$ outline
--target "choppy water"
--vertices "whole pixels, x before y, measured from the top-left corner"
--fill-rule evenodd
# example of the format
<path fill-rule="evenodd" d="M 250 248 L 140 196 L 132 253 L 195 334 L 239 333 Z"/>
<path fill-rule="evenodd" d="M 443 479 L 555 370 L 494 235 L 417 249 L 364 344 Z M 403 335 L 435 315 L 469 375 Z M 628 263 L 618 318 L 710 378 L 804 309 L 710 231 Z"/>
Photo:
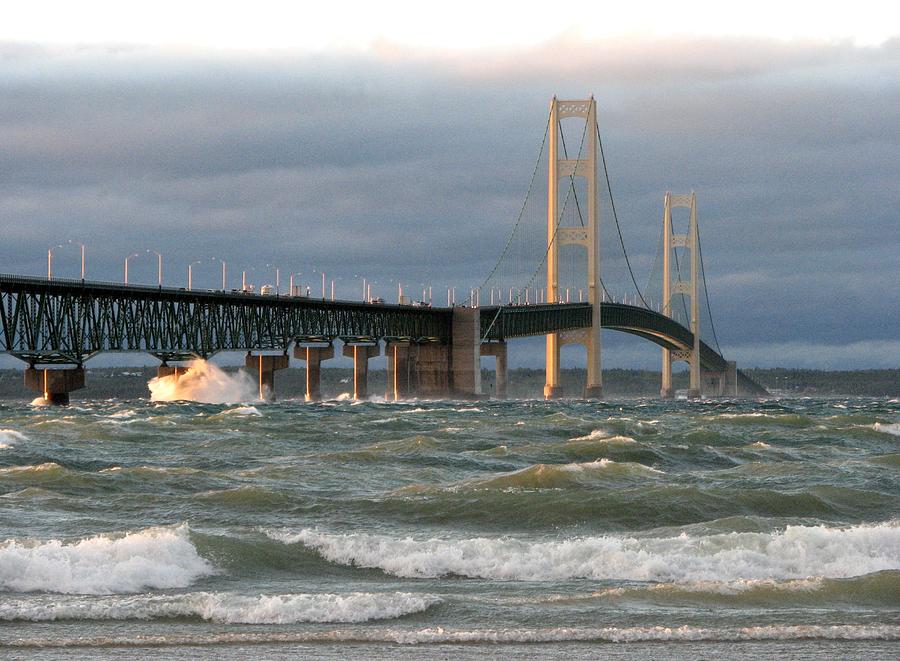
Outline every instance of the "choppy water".
<path fill-rule="evenodd" d="M 805 400 L 758 402 L 477 402 L 210 404 L 94 401 L 59 410 L 9 402 L 0 406 L 0 655 L 133 654 L 137 650 L 177 655 L 309 654 L 343 656 L 448 655 L 593 656 L 597 653 L 651 657 L 681 653 L 703 656 L 809 655 L 880 656 L 896 652 L 900 633 L 900 403 L 894 399 Z"/>

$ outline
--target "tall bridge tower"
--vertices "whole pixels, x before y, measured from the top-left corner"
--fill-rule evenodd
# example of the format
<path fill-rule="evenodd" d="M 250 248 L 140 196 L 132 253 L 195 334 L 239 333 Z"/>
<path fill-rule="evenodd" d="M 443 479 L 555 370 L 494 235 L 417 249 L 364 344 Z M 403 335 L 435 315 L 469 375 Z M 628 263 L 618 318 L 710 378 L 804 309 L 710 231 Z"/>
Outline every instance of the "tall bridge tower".
<path fill-rule="evenodd" d="M 546 339 L 546 379 L 544 394 L 546 399 L 559 397 L 560 346 L 577 342 L 587 348 L 587 379 L 584 396 L 588 398 L 602 398 L 600 310 L 601 306 L 600 285 L 599 217 L 597 199 L 597 163 L 598 149 L 596 103 L 593 97 L 585 100 L 560 100 L 554 97 L 550 107 L 548 154 L 549 159 L 547 221 L 547 303 L 559 303 L 559 247 L 563 245 L 580 245 L 586 249 L 588 265 L 587 274 L 588 301 L 592 304 L 592 326 L 586 329 L 547 334 Z M 559 205 L 560 181 L 565 179 L 569 185 L 574 185 L 574 177 L 585 178 L 587 193 L 587 215 L 584 226 L 562 228 Z M 560 120 L 571 117 L 583 118 L 586 124 L 582 146 L 577 158 L 559 158 Z"/>
<path fill-rule="evenodd" d="M 687 295 L 691 298 L 690 329 L 693 335 L 693 346 L 691 350 L 678 351 L 662 348 L 662 379 L 660 395 L 664 398 L 672 398 L 674 394 L 672 386 L 672 361 L 683 360 L 690 364 L 690 380 L 688 397 L 695 398 L 700 397 L 700 330 L 698 284 L 698 239 L 696 197 L 695 193 L 685 194 L 672 194 L 667 192 L 664 199 L 663 232 L 664 241 L 663 262 L 663 314 L 672 317 L 672 297 L 681 294 Z M 691 253 L 690 280 L 686 281 L 681 278 L 679 268 L 679 281 L 672 287 L 671 276 L 671 258 L 675 248 L 687 248 Z M 673 208 L 686 208 L 690 210 L 689 228 L 687 234 L 674 234 L 671 213 Z"/>

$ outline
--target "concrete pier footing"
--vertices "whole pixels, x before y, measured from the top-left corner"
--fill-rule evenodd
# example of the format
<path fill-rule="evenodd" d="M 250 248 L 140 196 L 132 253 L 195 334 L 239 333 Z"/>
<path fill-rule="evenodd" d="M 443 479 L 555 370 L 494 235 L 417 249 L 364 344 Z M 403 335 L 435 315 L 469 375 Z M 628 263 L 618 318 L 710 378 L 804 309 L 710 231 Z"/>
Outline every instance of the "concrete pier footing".
<path fill-rule="evenodd" d="M 275 401 L 275 383 L 274 374 L 276 370 L 288 368 L 289 364 L 289 358 L 287 354 L 281 354 L 269 355 L 261 354 L 255 355 L 248 352 L 245 359 L 245 368 L 252 371 L 256 371 L 258 383 L 260 400 Z"/>
<path fill-rule="evenodd" d="M 175 375 L 176 380 L 188 371 L 189 367 L 181 365 L 171 365 L 164 363 L 157 367 L 157 378 L 163 378 Z"/>
<path fill-rule="evenodd" d="M 598 385 L 591 386 L 585 386 L 583 395 L 585 399 L 596 399 L 598 400 L 603 398 L 603 387 Z"/>
<path fill-rule="evenodd" d="M 495 356 L 495 380 L 494 397 L 498 399 L 506 399 L 507 395 L 508 374 L 507 371 L 507 346 L 506 342 L 489 342 L 481 345 L 480 350 L 482 356 Z"/>
<path fill-rule="evenodd" d="M 480 319 L 480 310 L 476 308 L 454 308 L 452 321 L 451 372 L 452 383 L 451 388 L 451 394 L 456 397 L 469 398 L 477 398 L 482 395 L 480 358 L 481 354 Z"/>
<path fill-rule="evenodd" d="M 70 401 L 69 393 L 85 387 L 85 375 L 83 367 L 78 366 L 73 368 L 54 369 L 29 367 L 24 370 L 24 382 L 26 387 L 43 394 L 43 398 L 47 404 L 58 405 L 68 405 Z"/>
<path fill-rule="evenodd" d="M 321 389 L 320 384 L 321 376 L 321 361 L 334 358 L 334 348 L 332 344 L 324 345 L 296 345 L 293 352 L 294 358 L 306 362 L 306 388 L 305 397 L 306 401 L 319 401 L 321 397 Z"/>
<path fill-rule="evenodd" d="M 342 351 L 344 356 L 352 358 L 354 367 L 353 386 L 353 396 L 354 400 L 365 399 L 368 395 L 368 360 L 373 357 L 380 356 L 380 347 L 376 344 L 345 344 Z"/>

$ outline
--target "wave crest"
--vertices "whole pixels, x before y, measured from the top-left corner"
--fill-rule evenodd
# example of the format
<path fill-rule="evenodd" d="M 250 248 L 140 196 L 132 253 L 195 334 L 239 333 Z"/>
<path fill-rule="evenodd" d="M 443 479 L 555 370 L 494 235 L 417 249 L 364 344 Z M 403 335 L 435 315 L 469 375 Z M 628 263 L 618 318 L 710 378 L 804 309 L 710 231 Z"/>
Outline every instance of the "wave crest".
<path fill-rule="evenodd" d="M 197 592 L 178 595 L 147 595 L 120 597 L 83 597 L 65 600 L 42 597 L 0 603 L 0 621 L 51 621 L 67 619 L 90 620 L 143 620 L 184 617 L 197 617 L 207 621 L 231 624 L 289 624 L 305 622 L 326 623 L 359 623 L 374 620 L 394 619 L 426 610 L 442 601 L 438 596 L 400 592 L 388 593 L 364 593 L 358 592 L 343 594 L 313 593 L 251 596 L 228 593 Z"/>
<path fill-rule="evenodd" d="M 531 542 L 509 538 L 431 539 L 397 538 L 359 533 L 331 535 L 307 528 L 299 532 L 267 531 L 268 537 L 287 544 L 299 543 L 319 553 L 324 559 L 338 564 L 378 569 L 400 577 L 436 577 L 452 575 L 486 579 L 540 581 L 573 579 L 658 581 L 682 583 L 692 581 L 738 581 L 748 579 L 792 579 L 821 576 L 841 579 L 886 570 L 900 570 L 900 523 L 896 522 L 840 528 L 789 526 L 783 531 L 768 533 L 747 532 L 692 536 L 684 533 L 676 537 L 637 537 L 611 536 L 576 538 L 560 541 Z"/>
<path fill-rule="evenodd" d="M 190 540 L 188 526 L 181 525 L 173 528 L 154 527 L 122 535 L 103 534 L 69 543 L 59 541 L 9 540 L 0 543 L 0 590 L 24 592 L 41 591 L 72 594 L 103 594 L 137 592 L 146 589 L 178 588 L 187 586 L 197 579 L 215 573 L 212 564 L 200 556 Z"/>

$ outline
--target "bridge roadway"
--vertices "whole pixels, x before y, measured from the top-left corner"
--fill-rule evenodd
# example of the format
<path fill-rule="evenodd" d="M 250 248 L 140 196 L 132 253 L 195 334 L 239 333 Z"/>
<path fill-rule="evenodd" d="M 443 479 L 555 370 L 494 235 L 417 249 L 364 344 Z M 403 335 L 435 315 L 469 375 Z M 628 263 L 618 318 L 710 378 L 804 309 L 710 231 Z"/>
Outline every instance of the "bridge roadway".
<path fill-rule="evenodd" d="M 383 304 L 215 290 L 192 290 L 112 283 L 0 275 L 0 350 L 27 362 L 32 369 L 36 365 L 81 365 L 99 352 L 148 352 L 164 361 L 210 356 L 220 351 L 287 352 L 292 344 L 302 346 L 326 345 L 338 337 L 347 345 L 375 345 L 380 339 L 393 346 L 454 345 L 454 329 L 469 309 Z M 489 346 L 511 339 L 586 328 L 591 324 L 591 304 L 585 303 L 480 307 L 470 335 Z M 673 350 L 688 350 L 692 345 L 692 333 L 679 323 L 651 310 L 618 303 L 601 304 L 602 327 L 628 332 Z M 723 374 L 728 364 L 716 351 L 701 342 L 701 365 L 707 370 Z M 738 372 L 743 389 L 753 394 L 766 393 L 756 384 Z M 312 367 L 311 353 L 301 355 L 295 348 L 295 356 L 306 359 L 308 368 Z"/>

